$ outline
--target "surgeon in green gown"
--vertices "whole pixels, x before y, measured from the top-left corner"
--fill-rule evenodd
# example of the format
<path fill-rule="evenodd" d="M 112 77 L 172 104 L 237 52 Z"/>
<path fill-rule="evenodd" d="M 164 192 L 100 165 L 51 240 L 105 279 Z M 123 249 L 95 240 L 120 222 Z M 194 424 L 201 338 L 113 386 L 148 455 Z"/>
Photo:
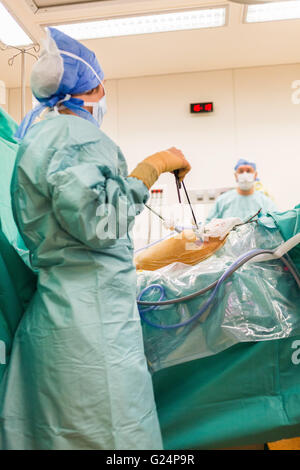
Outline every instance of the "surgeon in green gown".
<path fill-rule="evenodd" d="M 213 208 L 209 214 L 206 220 L 207 223 L 216 218 L 226 218 L 237 217 L 244 221 L 256 214 L 260 209 L 262 214 L 277 211 L 277 208 L 273 200 L 262 191 L 256 189 L 257 173 L 256 164 L 244 159 L 240 159 L 235 166 L 235 177 L 237 184 L 237 188 L 226 192 L 219 196 Z"/>
<path fill-rule="evenodd" d="M 178 170 L 181 180 L 191 168 L 179 149 L 171 148 L 148 157 L 128 176 L 126 161 L 119 147 L 99 129 L 105 110 L 105 91 L 102 70 L 94 54 L 84 46 L 54 28 L 49 28 L 43 52 L 33 69 L 31 81 L 33 93 L 41 104 L 26 116 L 17 133 L 20 143 L 11 187 L 15 220 L 31 255 L 32 265 L 38 272 L 37 290 L 17 329 L 9 362 L 0 385 L 0 449 L 160 449 L 162 445 L 151 380 L 145 360 L 140 320 L 136 304 L 136 278 L 130 229 L 135 217 L 142 209 L 149 196 L 149 189 L 161 173 Z"/>

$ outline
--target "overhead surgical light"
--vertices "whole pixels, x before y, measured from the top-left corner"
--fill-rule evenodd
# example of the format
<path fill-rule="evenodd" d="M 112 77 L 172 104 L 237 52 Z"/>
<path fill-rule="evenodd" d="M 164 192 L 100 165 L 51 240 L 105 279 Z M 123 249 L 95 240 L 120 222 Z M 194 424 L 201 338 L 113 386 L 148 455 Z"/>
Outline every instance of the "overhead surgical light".
<path fill-rule="evenodd" d="M 249 5 L 247 9 L 246 19 L 246 23 L 251 23 L 264 22 L 285 20 L 300 19 L 300 0 L 287 0 L 283 1 L 271 3 L 261 5 Z"/>
<path fill-rule="evenodd" d="M 226 17 L 227 7 L 215 7 L 210 8 L 177 12 L 118 18 L 89 22 L 58 25 L 56 28 L 78 40 L 123 36 L 165 32 L 206 28 L 220 27 L 226 25 Z"/>
<path fill-rule="evenodd" d="M 7 45 L 16 46 L 23 46 L 31 44 L 33 42 L 21 27 L 10 14 L 0 1 L 0 42 Z"/>

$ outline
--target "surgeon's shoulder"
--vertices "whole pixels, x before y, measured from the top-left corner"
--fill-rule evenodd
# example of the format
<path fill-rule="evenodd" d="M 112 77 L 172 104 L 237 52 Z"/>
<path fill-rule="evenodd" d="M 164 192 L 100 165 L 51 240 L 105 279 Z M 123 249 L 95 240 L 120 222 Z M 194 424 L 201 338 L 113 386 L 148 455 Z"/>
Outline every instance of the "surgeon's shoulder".
<path fill-rule="evenodd" d="M 273 202 L 271 198 L 272 197 L 267 196 L 263 191 L 259 190 L 255 191 L 256 198 L 260 200 L 260 201 L 267 202 Z"/>
<path fill-rule="evenodd" d="M 256 197 L 260 198 L 259 199 L 259 202 L 262 206 L 264 208 L 267 210 L 274 211 L 278 211 L 277 206 L 274 200 L 269 196 L 265 194 L 261 191 L 256 191 Z"/>
<path fill-rule="evenodd" d="M 50 114 L 50 112 L 48 117 L 42 121 L 34 125 L 30 130 L 29 135 L 29 139 L 39 140 L 41 146 L 46 145 L 56 149 L 60 149 L 65 146 L 84 145 L 101 143 L 102 145 L 117 149 L 117 145 L 102 131 L 92 123 L 80 117 L 62 114 L 58 115 Z"/>
<path fill-rule="evenodd" d="M 217 199 L 218 202 L 225 202 L 229 200 L 231 200 L 235 197 L 237 193 L 236 189 L 232 189 L 232 190 L 227 191 L 220 195 Z"/>

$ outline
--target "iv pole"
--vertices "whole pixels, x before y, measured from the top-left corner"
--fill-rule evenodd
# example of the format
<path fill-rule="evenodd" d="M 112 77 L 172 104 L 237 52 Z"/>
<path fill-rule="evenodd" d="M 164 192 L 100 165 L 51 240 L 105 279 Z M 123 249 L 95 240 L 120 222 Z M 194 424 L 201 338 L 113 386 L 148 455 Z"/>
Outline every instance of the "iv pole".
<path fill-rule="evenodd" d="M 26 111 L 26 78 L 25 74 L 26 70 L 26 54 L 30 55 L 37 60 L 39 58 L 31 52 L 29 51 L 33 51 L 37 54 L 41 48 L 38 44 L 34 44 L 26 47 L 19 47 L 6 45 L 0 41 L 0 50 L 4 51 L 11 49 L 19 51 L 11 57 L 8 61 L 9 66 L 13 66 L 15 59 L 21 54 L 21 121 L 25 117 Z"/>

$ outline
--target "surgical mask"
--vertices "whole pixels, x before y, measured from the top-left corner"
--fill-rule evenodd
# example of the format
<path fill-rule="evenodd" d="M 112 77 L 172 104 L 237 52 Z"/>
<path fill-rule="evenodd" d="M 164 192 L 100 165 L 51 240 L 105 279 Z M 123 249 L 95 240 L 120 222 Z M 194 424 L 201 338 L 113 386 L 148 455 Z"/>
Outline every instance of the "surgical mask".
<path fill-rule="evenodd" d="M 84 106 L 93 108 L 93 112 L 92 114 L 94 118 L 97 122 L 99 127 L 100 128 L 102 124 L 105 113 L 106 115 L 107 110 L 106 99 L 106 95 L 105 95 L 97 102 L 84 102 Z"/>
<path fill-rule="evenodd" d="M 246 191 L 250 190 L 253 186 L 255 179 L 255 175 L 252 173 L 247 172 L 243 172 L 243 173 L 238 174 L 237 178 L 238 182 L 238 185 L 241 190 Z"/>

